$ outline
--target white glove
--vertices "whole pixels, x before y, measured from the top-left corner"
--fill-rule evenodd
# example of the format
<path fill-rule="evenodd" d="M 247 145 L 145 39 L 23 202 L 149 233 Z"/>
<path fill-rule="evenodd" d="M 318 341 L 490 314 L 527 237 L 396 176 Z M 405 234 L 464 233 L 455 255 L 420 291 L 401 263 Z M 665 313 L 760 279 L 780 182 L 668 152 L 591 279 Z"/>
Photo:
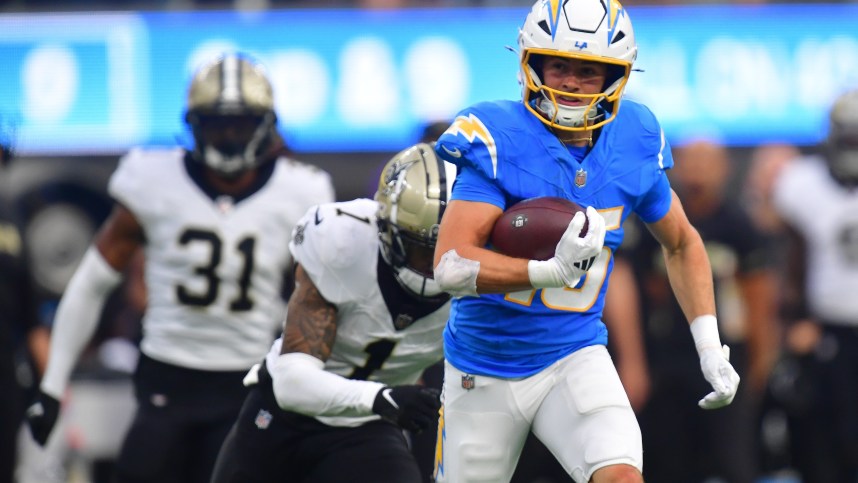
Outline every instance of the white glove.
<path fill-rule="evenodd" d="M 591 206 L 586 208 L 586 216 L 581 212 L 575 214 L 561 238 L 556 248 L 554 257 L 546 261 L 530 260 L 528 266 L 528 272 L 531 285 L 535 288 L 560 287 L 574 287 L 581 277 L 585 275 L 603 248 L 606 231 L 605 219 Z M 588 232 L 583 238 L 579 236 L 586 220 L 588 224 Z"/>
<path fill-rule="evenodd" d="M 714 390 L 701 399 L 697 404 L 704 409 L 716 409 L 729 405 L 735 397 L 739 384 L 740 378 L 729 361 L 730 350 L 727 345 L 721 345 L 715 316 L 705 315 L 696 318 L 692 321 L 691 330 L 699 356 L 702 371 L 705 379 L 710 383 Z"/>

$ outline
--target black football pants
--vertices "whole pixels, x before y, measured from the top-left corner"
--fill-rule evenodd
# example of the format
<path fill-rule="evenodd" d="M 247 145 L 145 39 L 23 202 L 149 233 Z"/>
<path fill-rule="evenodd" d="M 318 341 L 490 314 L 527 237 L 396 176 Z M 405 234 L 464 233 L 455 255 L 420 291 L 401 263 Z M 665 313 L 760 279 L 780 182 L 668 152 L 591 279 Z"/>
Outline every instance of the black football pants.
<path fill-rule="evenodd" d="M 218 372 L 200 371 L 169 365 L 141 355 L 141 359 L 134 377 L 138 409 L 131 427 L 127 434 L 117 462 L 117 481 L 121 483 L 157 482 L 162 483 L 208 483 L 219 449 L 237 415 L 247 391 L 241 382 L 246 372 Z"/>
<path fill-rule="evenodd" d="M 421 483 L 421 477 L 416 460 L 409 450 L 402 430 L 387 422 L 375 421 L 353 428 L 327 426 L 316 419 L 280 410 L 276 403 L 269 375 L 264 368 L 260 372 L 260 382 L 252 388 L 241 410 L 240 416 L 227 437 L 217 461 L 212 483 Z"/>

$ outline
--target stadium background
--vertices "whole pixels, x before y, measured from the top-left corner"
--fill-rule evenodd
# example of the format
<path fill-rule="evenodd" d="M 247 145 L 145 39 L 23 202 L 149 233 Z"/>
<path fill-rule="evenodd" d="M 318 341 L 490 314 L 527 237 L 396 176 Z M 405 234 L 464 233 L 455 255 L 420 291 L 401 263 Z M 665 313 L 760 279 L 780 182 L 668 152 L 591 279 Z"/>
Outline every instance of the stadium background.
<path fill-rule="evenodd" d="M 530 2 L 450 1 L 277 2 L 273 1 L 198 2 L 178 0 L 151 2 L 20 1 L 0 2 L 0 143 L 11 145 L 17 156 L 2 181 L 7 194 L 25 212 L 25 233 L 42 299 L 42 317 L 48 324 L 59 296 L 109 206 L 104 186 L 119 157 L 131 146 L 192 145 L 182 121 L 185 89 L 190 74 L 201 61 L 222 50 L 243 50 L 260 60 L 271 72 L 282 132 L 297 158 L 327 169 L 333 176 L 339 200 L 371 195 L 381 165 L 394 152 L 417 139 L 426 124 L 451 118 L 460 108 L 480 100 L 519 97 L 517 56 L 514 52 L 517 30 Z M 736 195 L 752 149 L 762 144 L 784 142 L 812 152 L 825 133 L 827 108 L 839 92 L 858 84 L 858 5 L 742 3 L 718 4 L 644 4 L 629 2 L 640 52 L 626 96 L 647 103 L 659 117 L 673 145 L 698 136 L 714 139 L 729 146 L 737 167 Z M 79 447 L 89 458 L 110 452 L 110 436 L 101 442 L 97 432 L 124 422 L 93 409 L 118 393 L 93 385 L 88 408 L 76 416 L 84 440 Z"/>

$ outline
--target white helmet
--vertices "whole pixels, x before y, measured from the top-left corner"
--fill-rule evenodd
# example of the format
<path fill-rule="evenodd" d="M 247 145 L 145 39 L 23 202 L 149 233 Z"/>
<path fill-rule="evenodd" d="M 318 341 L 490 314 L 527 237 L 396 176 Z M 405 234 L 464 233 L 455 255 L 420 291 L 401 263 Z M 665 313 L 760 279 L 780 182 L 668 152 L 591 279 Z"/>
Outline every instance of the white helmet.
<path fill-rule="evenodd" d="M 834 102 L 830 112 L 828 137 L 825 142 L 825 157 L 833 177 L 842 184 L 849 186 L 858 186 L 858 90 L 851 90 L 840 95 Z"/>
<path fill-rule="evenodd" d="M 613 120 L 619 108 L 619 101 L 629 77 L 637 52 L 637 48 L 630 18 L 618 0 L 538 0 L 533 6 L 520 31 L 518 40 L 521 58 L 519 79 L 522 86 L 522 98 L 527 108 L 543 122 L 553 128 L 575 132 L 595 129 Z M 580 94 L 564 92 L 544 86 L 539 73 L 544 56 L 556 56 L 604 63 L 608 65 L 607 79 L 602 92 L 595 94 Z M 585 100 L 587 104 L 579 107 L 565 106 L 557 102 L 557 96 L 577 97 Z"/>
<path fill-rule="evenodd" d="M 240 54 L 225 55 L 202 67 L 193 76 L 188 90 L 185 120 L 191 128 L 195 139 L 193 158 L 228 178 L 257 167 L 273 158 L 271 154 L 276 147 L 279 137 L 276 131 L 276 116 L 274 110 L 273 89 L 261 65 Z M 212 142 L 206 133 L 238 128 L 244 126 L 243 131 L 248 131 L 246 135 L 225 136 L 220 142 Z"/>

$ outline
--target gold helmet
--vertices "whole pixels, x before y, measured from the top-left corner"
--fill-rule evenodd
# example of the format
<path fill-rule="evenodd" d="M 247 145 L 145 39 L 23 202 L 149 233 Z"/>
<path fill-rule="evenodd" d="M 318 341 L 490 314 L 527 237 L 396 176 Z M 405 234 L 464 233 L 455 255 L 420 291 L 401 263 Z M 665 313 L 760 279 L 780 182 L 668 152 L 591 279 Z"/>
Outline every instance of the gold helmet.
<path fill-rule="evenodd" d="M 195 141 L 193 157 L 220 174 L 229 177 L 254 168 L 273 158 L 271 154 L 276 148 L 280 138 L 276 131 L 276 116 L 274 111 L 273 90 L 262 66 L 239 54 L 229 54 L 221 57 L 199 69 L 192 78 L 188 91 L 185 120 L 191 128 Z"/>
<path fill-rule="evenodd" d="M 858 88 L 841 94 L 834 102 L 830 111 L 828 135 L 824 143 L 826 161 L 833 176 L 838 182 L 848 186 L 858 186 Z"/>
<path fill-rule="evenodd" d="M 396 154 L 385 166 L 382 172 L 374 199 L 380 204 L 377 216 L 382 253 L 385 259 L 392 267 L 400 284 L 416 295 L 429 297 L 442 293 L 432 278 L 432 260 L 440 222 L 447 204 L 455 174 L 455 166 L 439 159 L 430 144 L 418 143 Z"/>

